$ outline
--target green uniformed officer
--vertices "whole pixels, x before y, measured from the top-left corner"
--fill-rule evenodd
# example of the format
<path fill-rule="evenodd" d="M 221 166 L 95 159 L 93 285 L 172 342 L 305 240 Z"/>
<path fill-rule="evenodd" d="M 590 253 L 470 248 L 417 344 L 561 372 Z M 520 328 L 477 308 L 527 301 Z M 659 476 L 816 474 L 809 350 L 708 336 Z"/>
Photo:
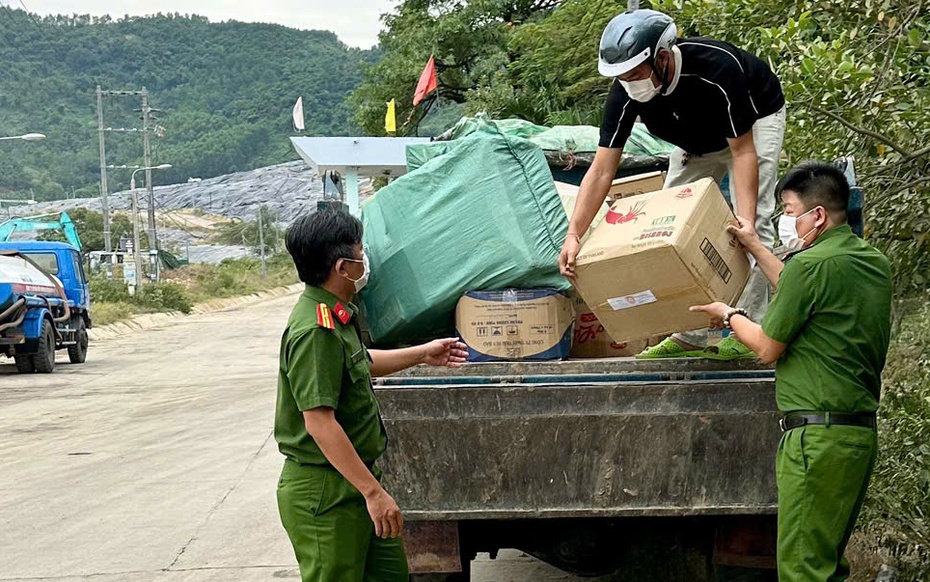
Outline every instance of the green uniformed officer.
<path fill-rule="evenodd" d="M 742 311 L 720 303 L 691 308 L 711 314 L 712 324 L 729 328 L 766 363 L 776 362 L 776 403 L 784 415 L 776 462 L 778 493 L 778 566 L 780 582 L 829 582 L 845 580 L 850 570 L 843 554 L 863 501 L 877 452 L 875 414 L 879 402 L 881 378 L 889 343 L 892 288 L 889 261 L 883 254 L 854 235 L 845 218 L 850 190 L 843 174 L 833 165 L 808 161 L 788 172 L 779 185 L 785 212 L 778 227 L 782 242 L 795 253 L 783 264 L 762 246 L 745 221 L 730 230 L 754 256 L 777 290 L 761 326 L 749 320 Z"/>
<path fill-rule="evenodd" d="M 357 310 L 349 301 L 368 279 L 368 262 L 362 248 L 362 225 L 356 218 L 345 212 L 324 211 L 299 218 L 286 232 L 286 245 L 306 289 L 294 307 L 281 341 L 274 437 L 285 460 L 277 491 L 280 516 L 295 551 L 303 582 L 408 582 L 408 568 L 400 536 L 404 520 L 396 503 L 380 484 L 376 462 L 386 448 L 387 440 L 370 376 L 386 375 L 420 363 L 458 368 L 466 359 L 465 345 L 454 339 L 437 340 L 421 346 L 398 350 L 365 350 L 356 320 Z"/>

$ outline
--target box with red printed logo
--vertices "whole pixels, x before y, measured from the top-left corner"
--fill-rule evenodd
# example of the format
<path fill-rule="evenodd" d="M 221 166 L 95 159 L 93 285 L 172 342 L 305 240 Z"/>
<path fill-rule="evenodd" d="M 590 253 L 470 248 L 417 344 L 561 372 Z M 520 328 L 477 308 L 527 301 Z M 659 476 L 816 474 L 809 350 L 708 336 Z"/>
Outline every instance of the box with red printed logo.
<path fill-rule="evenodd" d="M 629 357 L 637 354 L 644 350 L 647 344 L 646 340 L 631 341 L 619 343 L 614 341 L 608 334 L 594 312 L 585 304 L 583 299 L 573 292 L 570 296 L 572 300 L 575 312 L 575 320 L 572 345 L 570 355 L 574 358 L 590 358 Z"/>
<path fill-rule="evenodd" d="M 750 267 L 745 252 L 733 244 L 733 237 L 726 230 L 727 224 L 735 224 L 735 217 L 715 182 L 708 178 L 687 185 L 617 200 L 583 245 L 576 261 L 576 290 L 597 317 L 613 340 L 619 343 L 659 335 L 707 327 L 708 319 L 704 313 L 689 313 L 689 306 L 719 301 L 733 305 L 749 279 Z"/>

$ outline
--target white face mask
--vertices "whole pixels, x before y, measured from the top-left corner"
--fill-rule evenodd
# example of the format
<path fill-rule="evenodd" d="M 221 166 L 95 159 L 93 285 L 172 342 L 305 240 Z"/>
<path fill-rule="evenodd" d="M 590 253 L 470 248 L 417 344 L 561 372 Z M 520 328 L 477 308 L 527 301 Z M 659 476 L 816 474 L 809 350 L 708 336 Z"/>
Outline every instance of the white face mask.
<path fill-rule="evenodd" d="M 652 79 L 652 74 L 648 78 L 640 80 L 627 82 L 628 81 L 618 80 L 632 100 L 640 102 L 647 102 L 651 100 L 660 93 L 660 88 L 654 85 Z"/>
<path fill-rule="evenodd" d="M 801 250 L 804 246 L 807 237 L 818 228 L 815 227 L 802 236 L 797 232 L 797 221 L 801 218 L 814 211 L 816 207 L 797 217 L 783 214 L 779 219 L 778 224 L 778 229 L 779 237 L 788 252 L 795 252 Z"/>
<path fill-rule="evenodd" d="M 352 262 L 361 262 L 363 265 L 363 274 L 357 279 L 353 279 L 350 277 L 345 277 L 354 283 L 355 289 L 356 292 L 360 292 L 367 284 L 369 280 L 370 270 L 369 260 L 366 253 L 363 251 L 363 256 L 362 260 L 345 258 L 344 260 Z"/>

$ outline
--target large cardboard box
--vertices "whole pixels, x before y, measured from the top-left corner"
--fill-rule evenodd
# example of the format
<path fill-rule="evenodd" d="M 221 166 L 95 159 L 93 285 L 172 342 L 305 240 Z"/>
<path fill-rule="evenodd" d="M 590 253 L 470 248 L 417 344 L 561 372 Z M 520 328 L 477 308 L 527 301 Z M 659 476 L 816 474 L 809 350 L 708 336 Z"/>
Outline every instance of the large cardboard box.
<path fill-rule="evenodd" d="M 570 355 L 574 358 L 598 358 L 635 356 L 646 348 L 647 340 L 632 341 L 619 343 L 614 341 L 607 333 L 604 327 L 597 318 L 596 314 L 585 304 L 583 299 L 575 293 L 570 294 L 575 312 L 575 320 L 572 345 Z"/>
<path fill-rule="evenodd" d="M 572 305 L 569 299 L 553 289 L 511 290 L 499 291 L 474 291 L 466 293 L 459 301 L 456 310 L 456 329 L 459 336 L 468 347 L 468 361 L 525 360 L 540 360 L 563 359 L 569 356 L 574 318 Z"/>
<path fill-rule="evenodd" d="M 576 289 L 615 341 L 620 342 L 706 327 L 709 321 L 705 314 L 688 312 L 689 306 L 719 301 L 733 304 L 743 290 L 750 274 L 749 263 L 744 251 L 731 245 L 732 236 L 726 232 L 726 226 L 737 221 L 713 180 L 708 178 L 688 185 L 618 200 L 579 251 L 576 269 Z"/>
<path fill-rule="evenodd" d="M 656 191 L 660 190 L 664 187 L 665 175 L 661 170 L 613 180 L 607 196 L 608 202 L 614 202 L 619 199 Z"/>

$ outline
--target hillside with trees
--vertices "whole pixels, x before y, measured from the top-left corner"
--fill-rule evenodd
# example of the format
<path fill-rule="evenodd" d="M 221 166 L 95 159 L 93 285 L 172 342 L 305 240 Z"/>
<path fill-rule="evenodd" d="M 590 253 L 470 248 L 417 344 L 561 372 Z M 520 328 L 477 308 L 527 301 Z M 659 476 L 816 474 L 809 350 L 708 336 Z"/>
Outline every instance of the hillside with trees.
<path fill-rule="evenodd" d="M 361 63 L 376 61 L 378 53 L 347 47 L 331 32 L 298 30 L 276 25 L 233 22 L 211 23 L 206 18 L 169 15 L 115 19 L 84 16 L 42 17 L 0 6 L 0 136 L 39 132 L 49 136 L 43 142 L 0 142 L 0 198 L 35 196 L 38 200 L 97 195 L 99 176 L 95 87 L 99 84 L 106 90 L 149 90 L 151 106 L 159 110 L 157 123 L 165 128 L 163 137 L 152 137 L 154 163 L 171 163 L 174 168 L 154 173 L 156 184 L 184 181 L 191 177 L 207 178 L 297 159 L 286 137 L 293 135 L 291 111 L 298 96 L 303 96 L 307 135 L 348 135 L 358 131 L 345 98 L 361 83 Z M 106 126 L 117 128 L 141 128 L 138 97 L 106 97 L 104 104 Z M 140 164 L 143 158 L 140 133 L 110 133 L 107 138 L 107 159 L 110 164 Z M 129 174 L 115 169 L 110 177 L 112 191 L 127 188 Z"/>

